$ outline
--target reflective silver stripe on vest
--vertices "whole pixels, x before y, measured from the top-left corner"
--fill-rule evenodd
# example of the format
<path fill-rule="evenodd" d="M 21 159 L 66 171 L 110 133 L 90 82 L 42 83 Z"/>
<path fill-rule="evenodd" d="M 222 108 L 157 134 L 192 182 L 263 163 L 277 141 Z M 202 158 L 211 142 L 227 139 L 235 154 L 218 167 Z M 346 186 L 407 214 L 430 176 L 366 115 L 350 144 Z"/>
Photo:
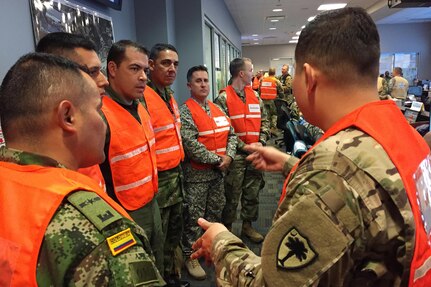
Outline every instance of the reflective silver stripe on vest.
<path fill-rule="evenodd" d="M 229 131 L 230 130 L 230 126 L 226 126 L 228 127 L 224 127 L 215 129 L 215 133 L 221 133 L 219 132 Z"/>
<path fill-rule="evenodd" d="M 261 118 L 261 115 L 259 114 L 250 114 L 245 116 L 247 117 L 245 118 Z"/>
<path fill-rule="evenodd" d="M 247 132 L 248 135 L 255 135 L 259 136 L 260 134 L 260 132 Z"/>
<path fill-rule="evenodd" d="M 112 164 L 119 161 L 131 158 L 143 152 L 144 152 L 148 149 L 148 145 L 146 143 L 145 145 L 138 148 L 127 153 L 113 157 L 112 159 L 111 157 L 110 163 Z"/>
<path fill-rule="evenodd" d="M 244 118 L 245 115 L 244 114 L 240 114 L 240 115 L 231 116 L 230 119 L 235 119 Z"/>
<path fill-rule="evenodd" d="M 419 279 L 426 275 L 426 274 L 431 268 L 431 257 L 428 257 L 428 258 L 419 268 L 415 270 L 414 274 L 414 278 L 413 280 L 414 282 Z"/>
<path fill-rule="evenodd" d="M 155 143 L 155 138 L 151 139 L 149 142 L 150 146 L 153 146 Z"/>
<path fill-rule="evenodd" d="M 236 133 L 237 136 L 245 136 L 246 134 L 246 132 L 241 132 L 243 133 Z"/>
<path fill-rule="evenodd" d="M 172 122 L 171 124 L 164 126 L 158 127 L 153 129 L 154 131 L 154 133 L 159 133 L 157 132 L 164 131 L 169 129 L 173 129 L 174 128 L 174 124 Z"/>
<path fill-rule="evenodd" d="M 115 187 L 115 191 L 118 192 L 124 191 L 127 190 L 134 188 L 135 188 L 151 181 L 152 179 L 152 175 L 151 175 L 142 179 L 129 184 Z"/>
<path fill-rule="evenodd" d="M 214 132 L 214 130 L 209 130 L 207 131 L 199 132 L 198 135 L 203 136 L 204 135 L 213 134 Z"/>
<path fill-rule="evenodd" d="M 226 151 L 226 148 L 218 148 L 220 149 L 213 150 L 209 150 L 210 152 L 214 152 L 214 153 L 218 152 L 222 152 Z"/>
<path fill-rule="evenodd" d="M 177 145 L 175 146 L 163 149 L 157 150 L 156 149 L 156 154 L 162 154 L 178 150 L 180 149 L 179 145 Z"/>

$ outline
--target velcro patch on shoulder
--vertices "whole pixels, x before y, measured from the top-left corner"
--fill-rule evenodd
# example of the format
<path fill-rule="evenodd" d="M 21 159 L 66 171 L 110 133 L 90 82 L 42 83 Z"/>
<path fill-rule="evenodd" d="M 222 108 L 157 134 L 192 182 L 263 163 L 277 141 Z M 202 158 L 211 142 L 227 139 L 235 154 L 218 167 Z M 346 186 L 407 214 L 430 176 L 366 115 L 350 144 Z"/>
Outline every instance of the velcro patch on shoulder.
<path fill-rule="evenodd" d="M 328 214 L 319 207 L 323 205 L 322 201 L 314 194 L 310 194 L 305 196 L 286 213 L 281 216 L 274 224 L 265 239 L 262 249 L 262 266 L 263 272 L 267 286 L 298 286 L 309 285 L 317 280 L 320 275 L 325 272 L 338 261 L 352 243 L 353 239 L 348 233 L 344 231 L 330 218 Z"/>
<path fill-rule="evenodd" d="M 151 286 L 165 286 L 157 283 L 163 282 L 163 280 L 157 275 L 158 273 L 155 268 L 154 264 L 149 260 L 142 260 L 144 261 L 133 262 L 129 263 L 129 268 L 131 272 L 131 275 L 134 286 L 147 286 L 151 284 Z"/>
<path fill-rule="evenodd" d="M 120 214 L 101 198 L 100 196 L 93 192 L 85 191 L 79 191 L 75 192 L 68 196 L 67 200 L 85 216 L 88 220 L 94 224 L 99 231 L 101 231 L 107 226 L 114 222 L 123 218 Z"/>

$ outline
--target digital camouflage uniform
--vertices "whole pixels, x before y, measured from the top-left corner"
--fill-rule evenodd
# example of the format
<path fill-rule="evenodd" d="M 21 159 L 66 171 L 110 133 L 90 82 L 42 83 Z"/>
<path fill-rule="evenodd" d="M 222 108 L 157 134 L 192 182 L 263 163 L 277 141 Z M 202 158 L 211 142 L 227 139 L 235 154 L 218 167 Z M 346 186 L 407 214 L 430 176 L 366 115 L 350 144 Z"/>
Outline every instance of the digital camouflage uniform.
<path fill-rule="evenodd" d="M 262 99 L 265 108 L 270 122 L 270 129 L 273 130 L 277 129 L 277 110 L 275 105 L 274 100 L 268 100 Z M 284 91 L 283 87 L 281 83 L 278 79 L 274 78 L 276 79 L 276 88 L 277 94 L 276 98 L 280 99 L 284 99 Z M 261 94 L 260 90 L 260 86 L 259 89 L 259 95 Z"/>
<path fill-rule="evenodd" d="M 245 159 L 248 154 L 242 148 L 246 145 L 242 140 L 238 138 L 237 153 L 229 168 L 225 177 L 225 186 L 226 204 L 222 216 L 222 220 L 225 225 L 231 225 L 236 219 L 236 213 L 239 201 L 241 197 L 241 212 L 240 216 L 243 221 L 256 221 L 258 217 L 259 191 L 263 188 L 264 184 L 263 173 L 252 166 L 252 164 Z M 270 135 L 269 122 L 262 101 L 256 92 L 254 92 L 259 101 L 261 113 L 261 126 L 259 140 L 265 146 L 266 142 Z M 222 111 L 229 116 L 229 112 L 226 102 L 226 92 L 224 91 L 216 98 L 215 103 L 221 107 Z M 236 92 L 243 102 L 245 102 L 245 95 L 244 91 Z"/>
<path fill-rule="evenodd" d="M 378 87 L 378 91 L 379 97 L 381 100 L 388 99 L 390 94 L 389 89 L 389 82 L 385 80 L 387 79 L 381 78 L 381 87 Z"/>
<path fill-rule="evenodd" d="M 95 192 L 77 191 L 70 194 L 58 208 L 47 228 L 39 255 L 36 273 L 38 286 L 165 286 L 164 282 L 153 262 L 154 260 L 149 243 L 144 231 L 136 223 L 125 218 L 116 211 L 107 203 L 101 200 L 86 207 L 82 207 L 82 198 L 91 199 L 100 198 Z M 25 165 L 37 165 L 64 168 L 61 164 L 50 158 L 21 151 L 7 149 L 3 147 L 0 151 L 0 160 Z M 130 227 L 137 244 L 126 249 L 115 256 L 111 253 L 105 238 L 107 238 L 120 232 Z M 94 214 L 103 214 L 110 211 L 118 219 L 107 225 Z"/>
<path fill-rule="evenodd" d="M 198 218 L 202 217 L 211 222 L 221 222 L 222 211 L 225 205 L 224 175 L 217 167 L 220 157 L 216 154 L 208 150 L 205 145 L 198 141 L 199 132 L 191 113 L 187 105 L 183 104 L 180 108 L 181 120 L 181 133 L 183 141 L 183 146 L 186 154 L 186 158 L 182 165 L 184 173 L 184 230 L 182 240 L 183 253 L 187 256 L 191 255 L 192 251 L 191 245 L 202 235 L 203 230 L 197 223 Z M 232 127 L 231 128 L 228 137 L 226 149 L 226 155 L 234 159 L 236 152 L 237 138 Z M 214 165 L 212 169 L 201 170 L 193 168 L 190 162 L 191 159 L 196 162 Z M 206 105 L 202 107 L 209 116 L 211 116 L 209 105 Z"/>
<path fill-rule="evenodd" d="M 280 81 L 281 82 L 284 94 L 284 98 L 283 99 L 287 101 L 289 105 L 294 101 L 294 99 L 292 89 L 292 84 L 293 80 L 291 75 L 287 73 L 286 75 L 280 75 L 278 78 Z"/>
<path fill-rule="evenodd" d="M 378 286 L 382 287 L 407 286 L 405 281 L 409 276 L 409 265 L 412 257 L 415 229 L 413 216 L 401 177 L 381 145 L 360 130 L 348 128 L 322 142 L 311 152 L 302 158 L 301 162 L 288 183 L 286 197 L 279 206 L 274 217 L 272 226 L 263 243 L 262 257 L 255 256 L 238 238 L 227 232 L 220 233 L 215 239 L 213 245 L 213 261 L 216 267 L 217 281 L 222 286 Z M 285 166 L 286 175 L 298 159 L 291 157 Z M 381 279 L 374 282 L 375 274 Z"/>
<path fill-rule="evenodd" d="M 295 100 L 290 104 L 289 109 L 290 113 L 290 117 L 295 120 L 300 124 L 304 126 L 308 131 L 311 137 L 316 141 L 323 135 L 324 131 L 322 130 L 318 127 L 311 124 L 304 120 L 297 104 Z"/>
<path fill-rule="evenodd" d="M 183 174 L 180 164 L 178 166 L 169 170 L 162 171 L 158 171 L 158 192 L 156 196 L 160 210 L 162 225 L 162 229 L 165 240 L 164 241 L 164 276 L 175 275 L 180 275 L 181 267 L 178 260 L 174 260 L 175 256 L 175 249 L 179 246 L 183 230 L 183 202 Z M 147 84 L 168 104 L 173 91 L 167 86 L 164 91 L 160 91 L 150 82 Z M 141 102 L 146 108 L 146 104 L 144 98 L 142 98 Z"/>

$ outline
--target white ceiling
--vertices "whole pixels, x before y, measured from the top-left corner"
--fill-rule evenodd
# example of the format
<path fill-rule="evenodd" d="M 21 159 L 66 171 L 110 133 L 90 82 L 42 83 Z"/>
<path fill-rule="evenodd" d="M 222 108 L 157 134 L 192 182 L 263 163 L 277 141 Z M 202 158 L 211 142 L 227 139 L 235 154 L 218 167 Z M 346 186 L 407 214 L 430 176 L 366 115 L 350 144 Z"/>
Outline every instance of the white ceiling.
<path fill-rule="evenodd" d="M 243 46 L 279 44 L 287 44 L 297 32 L 301 30 L 301 27 L 307 23 L 307 19 L 318 14 L 317 7 L 322 4 L 335 3 L 347 3 L 347 6 L 359 6 L 365 8 L 377 24 L 394 24 L 424 22 L 431 22 L 431 7 L 417 8 L 396 8 L 388 9 L 387 0 L 319 0 L 224 0 L 225 3 L 235 21 L 240 32 Z M 271 22 L 266 17 L 281 16 L 280 21 L 275 23 Z M 282 8 L 283 12 L 272 12 L 273 8 Z M 275 27 L 277 30 L 269 30 L 270 27 Z M 255 34 L 259 36 L 251 36 Z"/>

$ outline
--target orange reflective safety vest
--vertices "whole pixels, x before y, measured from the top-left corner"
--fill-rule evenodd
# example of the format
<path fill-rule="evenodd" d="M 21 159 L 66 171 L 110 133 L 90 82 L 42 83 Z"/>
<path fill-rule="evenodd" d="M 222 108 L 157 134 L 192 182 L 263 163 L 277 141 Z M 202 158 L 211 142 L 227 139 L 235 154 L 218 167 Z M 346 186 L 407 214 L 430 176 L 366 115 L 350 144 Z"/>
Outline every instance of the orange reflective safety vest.
<path fill-rule="evenodd" d="M 193 99 L 189 98 L 185 103 L 189 109 L 199 132 L 197 141 L 201 143 L 210 151 L 219 155 L 225 155 L 226 153 L 227 142 L 231 124 L 230 119 L 214 104 L 210 101 L 206 101 L 210 109 L 211 116 L 206 113 L 200 105 Z M 191 160 L 192 167 L 196 169 L 206 169 L 214 167 L 208 164 L 202 164 Z"/>
<path fill-rule="evenodd" d="M 138 103 L 138 114 L 141 120 L 141 124 L 127 111 L 112 99 L 108 97 L 104 97 L 102 110 L 109 124 L 111 135 L 109 149 L 109 164 L 110 164 L 114 190 L 119 201 L 128 210 L 135 210 L 143 206 L 152 200 L 158 189 L 158 180 L 155 150 L 155 140 L 149 116 L 144 107 Z"/>
<path fill-rule="evenodd" d="M 93 180 L 77 172 L 61 168 L 51 167 L 45 167 L 37 165 L 22 165 L 6 162 L 0 162 L 0 203 L 2 216 L 0 216 L 0 261 L 1 265 L 0 272 L 0 286 L 37 286 L 36 275 L 36 269 L 39 253 L 47 227 L 64 198 L 73 191 L 86 190 L 95 192 L 110 205 L 122 215 L 130 219 L 129 215 L 116 203 L 105 194 Z"/>
<path fill-rule="evenodd" d="M 96 181 L 103 190 L 106 191 L 106 186 L 104 178 L 99 166 L 100 165 L 95 165 L 86 168 L 82 168 L 78 169 L 78 172 L 87 176 L 91 178 Z"/>
<path fill-rule="evenodd" d="M 390 101 L 380 101 L 367 104 L 357 109 L 344 117 L 336 123 L 329 129 L 325 133 L 313 147 L 317 145 L 327 138 L 349 127 L 353 126 L 361 130 L 372 137 L 382 146 L 397 169 L 402 179 L 410 204 L 414 216 L 415 228 L 415 245 L 413 257 L 410 268 L 409 286 L 430 286 L 431 280 L 431 252 L 430 243 L 431 241 L 430 222 L 424 223 L 423 218 L 430 220 L 431 211 L 429 209 L 429 201 L 427 205 L 426 203 L 429 198 L 429 191 L 416 186 L 421 182 L 425 182 L 431 177 L 429 167 L 430 160 L 429 153 L 429 148 L 425 142 L 420 136 L 407 122 L 394 102 Z M 291 176 L 300 162 L 293 168 L 284 184 L 283 191 L 280 201 L 281 204 L 285 196 L 287 184 Z M 312 148 L 307 152 L 311 152 Z"/>
<path fill-rule="evenodd" d="M 273 100 L 275 99 L 277 95 L 277 91 L 276 78 L 271 76 L 263 79 L 260 86 L 260 95 L 263 100 Z"/>
<path fill-rule="evenodd" d="M 144 91 L 144 95 L 148 110 L 154 130 L 156 142 L 157 167 L 159 171 L 168 170 L 177 167 L 184 158 L 184 152 L 180 132 L 181 124 L 178 106 L 173 96 L 170 97 L 169 108 L 166 103 L 152 88 L 147 86 Z"/>
<path fill-rule="evenodd" d="M 259 89 L 260 83 L 260 79 L 256 77 L 254 77 L 252 83 L 252 89 L 257 91 Z"/>
<path fill-rule="evenodd" d="M 261 113 L 259 101 L 251 87 L 247 86 L 244 88 L 246 101 L 245 103 L 240 99 L 231 85 L 230 85 L 225 88 L 226 96 L 226 102 L 228 109 L 230 119 L 234 128 L 235 132 L 240 139 L 247 144 L 254 143 L 259 141 L 261 122 Z"/>

